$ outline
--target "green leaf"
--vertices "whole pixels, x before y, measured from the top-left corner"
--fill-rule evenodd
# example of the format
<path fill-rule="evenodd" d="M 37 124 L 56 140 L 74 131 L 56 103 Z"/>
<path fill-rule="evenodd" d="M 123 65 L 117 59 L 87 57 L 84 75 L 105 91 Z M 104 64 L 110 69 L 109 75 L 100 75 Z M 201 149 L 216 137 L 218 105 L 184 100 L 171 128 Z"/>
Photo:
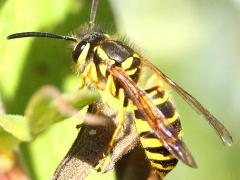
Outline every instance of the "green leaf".
<path fill-rule="evenodd" d="M 61 95 L 59 91 L 55 87 L 51 86 L 45 86 L 35 93 L 35 95 L 31 99 L 27 107 L 25 115 L 29 120 L 29 124 L 31 133 L 35 136 L 42 131 L 47 128 L 54 123 L 61 121 L 76 114 L 78 111 L 87 105 L 92 103 L 99 99 L 99 95 L 98 94 L 86 89 L 69 94 L 65 94 Z"/>
<path fill-rule="evenodd" d="M 7 132 L 11 134 L 15 137 L 21 141 L 28 141 L 32 138 L 29 130 L 28 121 L 26 118 L 26 117 L 18 115 L 0 115 L 0 126 Z"/>
<path fill-rule="evenodd" d="M 31 131 L 31 132 L 34 136 L 50 125 L 57 120 L 54 114 L 54 109 L 51 110 L 51 104 L 56 98 L 60 96 L 60 93 L 56 88 L 52 87 L 43 87 L 38 91 L 36 92 L 29 102 L 26 110 L 25 115 L 29 120 L 29 124 Z"/>
<path fill-rule="evenodd" d="M 3 129 L 4 128 L 0 128 L 0 141 L 1 139 L 0 148 L 0 152 L 1 154 L 9 151 L 12 151 L 21 141 L 17 138 Z"/>

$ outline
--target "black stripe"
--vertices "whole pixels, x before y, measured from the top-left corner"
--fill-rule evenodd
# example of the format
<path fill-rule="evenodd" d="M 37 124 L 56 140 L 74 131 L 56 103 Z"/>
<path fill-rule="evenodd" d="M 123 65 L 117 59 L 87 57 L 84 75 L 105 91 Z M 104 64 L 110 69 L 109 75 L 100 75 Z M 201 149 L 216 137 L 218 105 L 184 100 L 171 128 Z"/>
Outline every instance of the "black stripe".
<path fill-rule="evenodd" d="M 157 139 L 158 138 L 154 132 L 150 131 L 144 131 L 146 132 L 141 132 L 140 135 L 140 137 L 148 139 L 146 138 L 156 138 Z"/>
<path fill-rule="evenodd" d="M 132 70 L 135 68 L 139 68 L 139 67 L 141 63 L 140 59 L 135 57 L 133 57 L 133 61 L 130 67 L 125 70 L 125 71 Z M 125 62 L 125 61 L 124 60 L 124 62 Z"/>
<path fill-rule="evenodd" d="M 178 161 L 175 157 L 174 159 L 164 160 L 158 160 L 150 159 L 151 162 L 162 165 L 163 168 L 166 168 L 170 166 L 174 166 L 172 167 L 177 166 L 175 165 L 179 162 Z"/>
<path fill-rule="evenodd" d="M 163 103 L 156 106 L 159 108 L 159 109 L 163 114 L 166 118 L 170 118 L 173 117 L 174 113 L 175 115 L 175 109 L 172 103 L 173 102 L 167 101 Z"/>
<path fill-rule="evenodd" d="M 158 90 L 159 86 L 154 86 L 150 88 L 143 90 L 146 91 L 148 93 L 150 93 L 155 90 Z"/>
<path fill-rule="evenodd" d="M 152 153 L 156 153 L 161 154 L 166 157 L 167 155 L 168 157 L 171 153 L 163 146 L 158 146 L 160 147 L 146 147 L 145 150 L 151 152 Z"/>
<path fill-rule="evenodd" d="M 181 123 L 179 118 L 179 116 L 176 120 L 168 125 L 167 126 L 171 128 L 172 130 L 173 128 L 176 132 L 180 133 L 181 129 L 182 131 Z"/>
<path fill-rule="evenodd" d="M 130 75 L 131 79 L 135 82 L 139 82 L 138 81 L 140 74 L 140 70 L 138 67 L 137 70 L 133 75 Z"/>
<path fill-rule="evenodd" d="M 134 69 L 137 68 L 137 70 L 134 74 L 130 75 L 131 79 L 135 82 L 137 82 L 139 78 L 140 72 L 140 68 L 141 62 L 139 58 L 137 58 L 133 57 L 133 61 L 130 67 L 126 69 L 125 70 L 125 71 L 129 71 Z M 126 61 L 126 59 L 122 62 L 122 63 Z"/>
<path fill-rule="evenodd" d="M 126 93 L 123 94 L 125 94 L 124 103 L 124 107 L 127 107 L 129 102 L 129 99 Z"/>
<path fill-rule="evenodd" d="M 152 99 L 156 99 L 161 98 L 162 99 L 164 97 L 165 91 L 157 91 L 157 95 L 156 93 L 155 95 L 150 98 Z"/>
<path fill-rule="evenodd" d="M 145 120 L 142 115 L 140 111 L 138 110 L 134 110 L 135 116 L 138 120 L 139 119 L 146 121 Z"/>
<path fill-rule="evenodd" d="M 159 169 L 155 167 L 157 171 L 163 174 L 164 176 L 168 174 L 171 170 L 167 170 Z"/>

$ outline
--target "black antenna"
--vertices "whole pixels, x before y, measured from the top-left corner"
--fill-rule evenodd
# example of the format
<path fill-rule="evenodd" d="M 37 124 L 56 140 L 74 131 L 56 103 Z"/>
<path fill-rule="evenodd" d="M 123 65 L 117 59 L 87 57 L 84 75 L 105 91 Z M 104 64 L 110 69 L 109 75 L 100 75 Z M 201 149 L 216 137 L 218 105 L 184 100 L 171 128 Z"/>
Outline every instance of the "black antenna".
<path fill-rule="evenodd" d="M 77 39 L 73 37 L 69 36 L 58 35 L 56 34 L 41 32 L 20 32 L 22 33 L 17 33 L 7 36 L 7 39 L 26 38 L 24 37 L 41 37 L 48 38 L 59 39 L 66 40 L 70 41 L 77 42 Z M 90 31 L 94 28 L 95 24 L 97 9 L 99 1 L 100 0 L 92 0 L 91 12 L 90 14 L 89 29 Z"/>
<path fill-rule="evenodd" d="M 92 30 L 94 28 L 96 17 L 97 9 L 99 1 L 100 0 L 93 0 L 92 3 L 91 11 L 90 16 L 89 26 L 89 30 Z"/>
<path fill-rule="evenodd" d="M 73 37 L 60 35 L 50 33 L 40 32 L 21 32 L 23 33 L 18 33 L 12 34 L 8 36 L 7 35 L 7 39 L 14 39 L 18 38 L 31 37 L 42 37 L 47 38 L 60 39 L 70 41 L 77 42 L 77 39 Z"/>

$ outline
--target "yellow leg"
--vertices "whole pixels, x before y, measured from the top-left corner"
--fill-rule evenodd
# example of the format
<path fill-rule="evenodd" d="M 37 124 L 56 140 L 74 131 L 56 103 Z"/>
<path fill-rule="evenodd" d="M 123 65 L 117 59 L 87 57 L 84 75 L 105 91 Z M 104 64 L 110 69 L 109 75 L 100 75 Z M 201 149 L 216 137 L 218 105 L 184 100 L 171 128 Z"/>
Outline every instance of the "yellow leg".
<path fill-rule="evenodd" d="M 117 136 L 119 133 L 122 126 L 124 122 L 124 97 L 125 99 L 124 91 L 123 89 L 119 89 L 119 105 L 118 120 L 118 124 L 115 130 L 111 140 L 109 144 L 109 153 L 112 149 L 112 147 L 116 138 L 117 138 Z"/>
<path fill-rule="evenodd" d="M 111 84 L 112 83 L 111 78 L 109 75 L 108 77 L 105 89 L 103 93 L 103 96 L 102 100 L 103 98 L 103 103 L 106 103 L 108 95 L 109 95 Z"/>
<path fill-rule="evenodd" d="M 103 98 L 101 99 L 103 99 L 103 103 L 106 103 L 107 101 L 108 96 L 110 95 L 115 96 L 116 92 L 116 89 L 113 78 L 111 75 L 109 75 L 107 81 L 105 89 L 103 94 Z"/>
<path fill-rule="evenodd" d="M 88 78 L 90 77 L 88 77 L 91 72 L 92 67 L 90 63 L 89 65 L 87 65 L 83 73 L 82 74 L 82 83 L 80 87 L 79 88 L 79 89 L 83 89 L 86 85 L 87 87 Z"/>
<path fill-rule="evenodd" d="M 82 79 L 82 83 L 79 88 L 79 89 L 83 89 L 86 85 L 86 79 L 83 75 Z"/>
<path fill-rule="evenodd" d="M 124 91 L 123 89 L 119 89 L 119 95 L 118 97 L 119 101 L 119 105 L 118 120 L 118 124 L 108 145 L 107 150 L 104 155 L 104 157 L 100 164 L 99 165 L 99 171 L 104 172 L 110 160 L 110 154 L 112 150 L 114 143 L 121 129 L 124 122 L 124 97 L 125 99 Z"/>

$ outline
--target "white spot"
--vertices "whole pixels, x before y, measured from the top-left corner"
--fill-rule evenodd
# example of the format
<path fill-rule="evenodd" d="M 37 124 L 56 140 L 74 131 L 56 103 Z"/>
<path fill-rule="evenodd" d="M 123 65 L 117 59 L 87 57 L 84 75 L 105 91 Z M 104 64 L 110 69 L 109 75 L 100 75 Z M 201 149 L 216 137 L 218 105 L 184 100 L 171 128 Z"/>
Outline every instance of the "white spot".
<path fill-rule="evenodd" d="M 86 44 L 82 45 L 80 49 L 83 50 L 85 48 Z"/>

